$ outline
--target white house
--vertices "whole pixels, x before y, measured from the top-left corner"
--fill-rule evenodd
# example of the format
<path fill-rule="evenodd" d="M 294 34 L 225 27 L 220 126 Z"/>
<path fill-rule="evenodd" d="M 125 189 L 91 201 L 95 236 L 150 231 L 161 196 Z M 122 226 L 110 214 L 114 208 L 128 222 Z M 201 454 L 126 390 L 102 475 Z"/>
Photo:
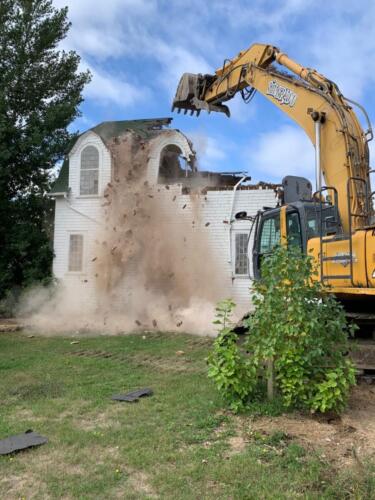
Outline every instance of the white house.
<path fill-rule="evenodd" d="M 78 308 L 84 310 L 89 307 L 94 310 L 101 299 L 98 292 L 97 250 L 98 236 L 105 226 L 108 186 L 115 182 L 114 155 L 111 147 L 118 138 L 131 131 L 150 145 L 147 157 L 146 177 L 148 186 L 152 186 L 159 197 L 167 196 L 173 201 L 174 221 L 170 228 L 171 239 L 178 230 L 177 225 L 190 217 L 195 231 L 202 230 L 208 242 L 202 259 L 209 259 L 210 252 L 215 255 L 215 264 L 224 278 L 224 289 L 218 295 L 232 298 L 244 309 L 249 308 L 249 290 L 252 272 L 251 253 L 252 242 L 248 243 L 250 223 L 234 219 L 235 212 L 246 210 L 251 216 L 265 206 L 274 206 L 276 202 L 275 191 L 270 187 L 249 185 L 244 176 L 237 174 L 222 174 L 194 171 L 194 152 L 192 143 L 179 131 L 168 128 L 171 118 L 158 119 L 104 122 L 80 135 L 66 157 L 57 180 L 50 194 L 55 200 L 54 260 L 53 267 L 54 275 L 60 280 Z M 199 218 L 195 213 L 197 205 L 192 202 L 191 190 L 199 193 Z M 134 279 L 130 285 L 122 287 L 124 298 L 134 285 Z"/>

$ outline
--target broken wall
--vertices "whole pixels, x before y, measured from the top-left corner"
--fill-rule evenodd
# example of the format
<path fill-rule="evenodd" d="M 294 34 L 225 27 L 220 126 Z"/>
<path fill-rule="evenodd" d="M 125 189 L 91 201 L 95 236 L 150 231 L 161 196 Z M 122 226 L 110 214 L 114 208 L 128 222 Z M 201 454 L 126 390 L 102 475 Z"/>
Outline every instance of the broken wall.
<path fill-rule="evenodd" d="M 212 321 L 217 300 L 231 296 L 240 305 L 238 313 L 250 308 L 249 276 L 234 276 L 234 238 L 237 231 L 248 232 L 249 222 L 243 221 L 229 222 L 231 215 L 242 209 L 253 215 L 265 205 L 275 204 L 275 195 L 273 189 L 238 190 L 233 200 L 233 189 L 215 190 L 201 189 L 207 178 L 197 177 L 187 190 L 186 178 L 181 177 L 181 182 L 169 184 L 164 172 L 162 184 L 158 184 L 160 160 L 166 150 L 180 152 L 189 162 L 189 173 L 194 170 L 192 145 L 183 134 L 173 130 L 163 130 L 147 141 L 128 133 L 106 144 L 102 153 L 110 158 L 110 183 L 103 187 L 103 197 L 84 199 L 73 195 L 69 201 L 62 199 L 57 200 L 55 241 L 66 244 L 62 253 L 58 247 L 54 267 L 58 271 L 62 287 L 52 307 L 53 314 L 44 314 L 46 328 L 90 328 L 107 331 L 126 331 L 158 328 L 203 333 L 213 333 Z M 72 229 L 85 234 L 84 272 L 74 275 L 66 272 L 67 258 L 66 237 Z M 72 158 L 72 165 L 78 165 L 78 151 Z M 209 184 L 216 185 L 215 175 L 211 176 Z M 176 160 L 171 157 L 172 167 L 177 168 Z"/>

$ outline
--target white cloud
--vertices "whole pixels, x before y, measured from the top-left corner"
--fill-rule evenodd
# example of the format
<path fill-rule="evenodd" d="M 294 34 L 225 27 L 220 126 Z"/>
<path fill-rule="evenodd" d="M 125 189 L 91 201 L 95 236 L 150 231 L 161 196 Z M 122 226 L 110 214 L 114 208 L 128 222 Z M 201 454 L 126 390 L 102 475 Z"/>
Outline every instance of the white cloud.
<path fill-rule="evenodd" d="M 375 83 L 375 60 L 373 55 L 375 50 L 375 39 L 373 33 L 375 18 L 375 4 L 372 3 L 365 8 L 354 5 L 350 8 L 343 8 L 327 19 L 323 19 L 314 30 L 309 49 L 312 54 L 314 63 L 318 71 L 337 83 L 344 94 L 353 99 L 363 99 L 365 95 L 365 90 L 367 86 Z M 347 19 L 352 19 L 351 24 Z"/>
<path fill-rule="evenodd" d="M 68 5 L 68 16 L 72 26 L 64 43 L 65 47 L 76 50 L 85 57 L 91 57 L 97 59 L 104 59 L 118 57 L 127 52 L 127 46 L 133 44 L 128 35 L 136 26 L 153 15 L 156 2 L 152 0 L 109 0 L 92 2 L 92 0 L 53 0 L 54 5 L 60 8 Z"/>
<path fill-rule="evenodd" d="M 226 0 L 222 0 L 215 5 L 226 15 L 228 20 L 233 26 L 237 27 L 245 26 L 253 30 L 255 28 L 262 29 L 267 28 L 268 32 L 268 36 L 270 36 L 270 28 L 273 33 L 282 26 L 285 29 L 286 24 L 291 21 L 292 17 L 297 15 L 307 10 L 313 0 L 284 0 L 281 2 L 273 2 L 272 7 L 268 8 L 263 1 L 254 1 L 249 5 L 244 5 L 243 0 L 233 0 L 229 2 Z"/>
<path fill-rule="evenodd" d="M 186 72 L 203 73 L 212 72 L 213 69 L 199 53 L 191 48 L 191 37 L 183 35 L 181 31 L 173 32 L 177 25 L 184 24 L 181 15 L 177 20 L 169 18 L 167 10 L 162 8 L 162 2 L 151 0 L 106 0 L 106 2 L 96 2 L 94 9 L 92 0 L 53 0 L 56 6 L 61 7 L 67 4 L 69 8 L 69 18 L 72 22 L 72 27 L 63 43 L 63 48 L 75 50 L 86 60 L 94 62 L 96 67 L 103 67 L 105 62 L 112 61 L 121 62 L 129 76 L 140 79 L 143 67 L 156 63 L 158 67 L 155 71 L 155 77 L 146 82 L 141 82 L 144 88 L 147 84 L 150 89 L 157 87 L 168 93 L 168 98 L 172 99 L 182 73 Z M 114 103 L 119 101 L 114 86 L 104 85 L 103 81 L 95 82 L 98 77 L 96 74 L 91 89 L 107 87 L 107 96 L 115 96 Z M 134 95 L 134 89 L 130 89 L 130 95 Z M 91 96 L 90 92 L 86 95 Z"/>
<path fill-rule="evenodd" d="M 246 150 L 246 159 L 250 175 L 258 180 L 280 182 L 285 175 L 297 175 L 306 177 L 311 180 L 314 179 L 314 148 L 304 132 L 293 126 L 287 125 L 272 131 L 261 134 L 255 144 L 250 148 Z"/>
<path fill-rule="evenodd" d="M 222 170 L 222 163 L 228 159 L 227 152 L 228 144 L 204 133 L 197 131 L 187 133 L 188 137 L 192 140 L 194 148 L 197 154 L 198 165 L 200 170 L 204 170 L 217 171 Z"/>
<path fill-rule="evenodd" d="M 117 105 L 121 108 L 129 107 L 146 98 L 148 94 L 148 89 L 130 84 L 126 80 L 126 76 L 119 74 L 114 75 L 93 67 L 83 62 L 81 66 L 81 70 L 89 69 L 92 74 L 92 81 L 85 87 L 84 92 L 85 97 L 88 97 L 105 104 L 111 102 Z"/>
<path fill-rule="evenodd" d="M 204 58 L 180 46 L 172 46 L 159 40 L 152 43 L 151 42 L 153 55 L 162 67 L 163 68 L 158 78 L 167 90 L 171 98 L 173 97 L 180 79 L 183 73 L 209 73 L 213 71 L 213 68 L 208 65 Z"/>

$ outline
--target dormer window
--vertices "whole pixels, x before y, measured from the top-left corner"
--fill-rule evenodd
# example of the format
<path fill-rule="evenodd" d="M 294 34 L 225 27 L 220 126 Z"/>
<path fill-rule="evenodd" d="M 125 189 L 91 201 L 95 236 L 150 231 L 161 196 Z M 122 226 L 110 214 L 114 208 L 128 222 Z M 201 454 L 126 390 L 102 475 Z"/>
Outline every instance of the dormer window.
<path fill-rule="evenodd" d="M 80 179 L 80 195 L 97 195 L 99 191 L 99 153 L 96 147 L 89 145 L 82 150 L 81 156 Z"/>

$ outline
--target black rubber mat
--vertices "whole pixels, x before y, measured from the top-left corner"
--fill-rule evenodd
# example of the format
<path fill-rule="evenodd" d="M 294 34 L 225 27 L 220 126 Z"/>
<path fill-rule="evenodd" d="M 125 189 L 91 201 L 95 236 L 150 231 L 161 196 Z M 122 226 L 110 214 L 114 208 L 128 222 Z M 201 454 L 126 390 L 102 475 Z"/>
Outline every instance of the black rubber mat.
<path fill-rule="evenodd" d="M 130 392 L 126 394 L 113 395 L 111 399 L 113 400 L 120 401 L 125 401 L 130 402 L 137 401 L 140 397 L 153 395 L 153 390 L 148 388 L 143 388 L 145 389 L 141 389 L 134 391 Z"/>
<path fill-rule="evenodd" d="M 30 430 L 22 434 L 11 436 L 4 439 L 0 441 L 0 455 L 4 455 L 23 450 L 28 448 L 42 445 L 47 443 L 48 439 Z"/>

